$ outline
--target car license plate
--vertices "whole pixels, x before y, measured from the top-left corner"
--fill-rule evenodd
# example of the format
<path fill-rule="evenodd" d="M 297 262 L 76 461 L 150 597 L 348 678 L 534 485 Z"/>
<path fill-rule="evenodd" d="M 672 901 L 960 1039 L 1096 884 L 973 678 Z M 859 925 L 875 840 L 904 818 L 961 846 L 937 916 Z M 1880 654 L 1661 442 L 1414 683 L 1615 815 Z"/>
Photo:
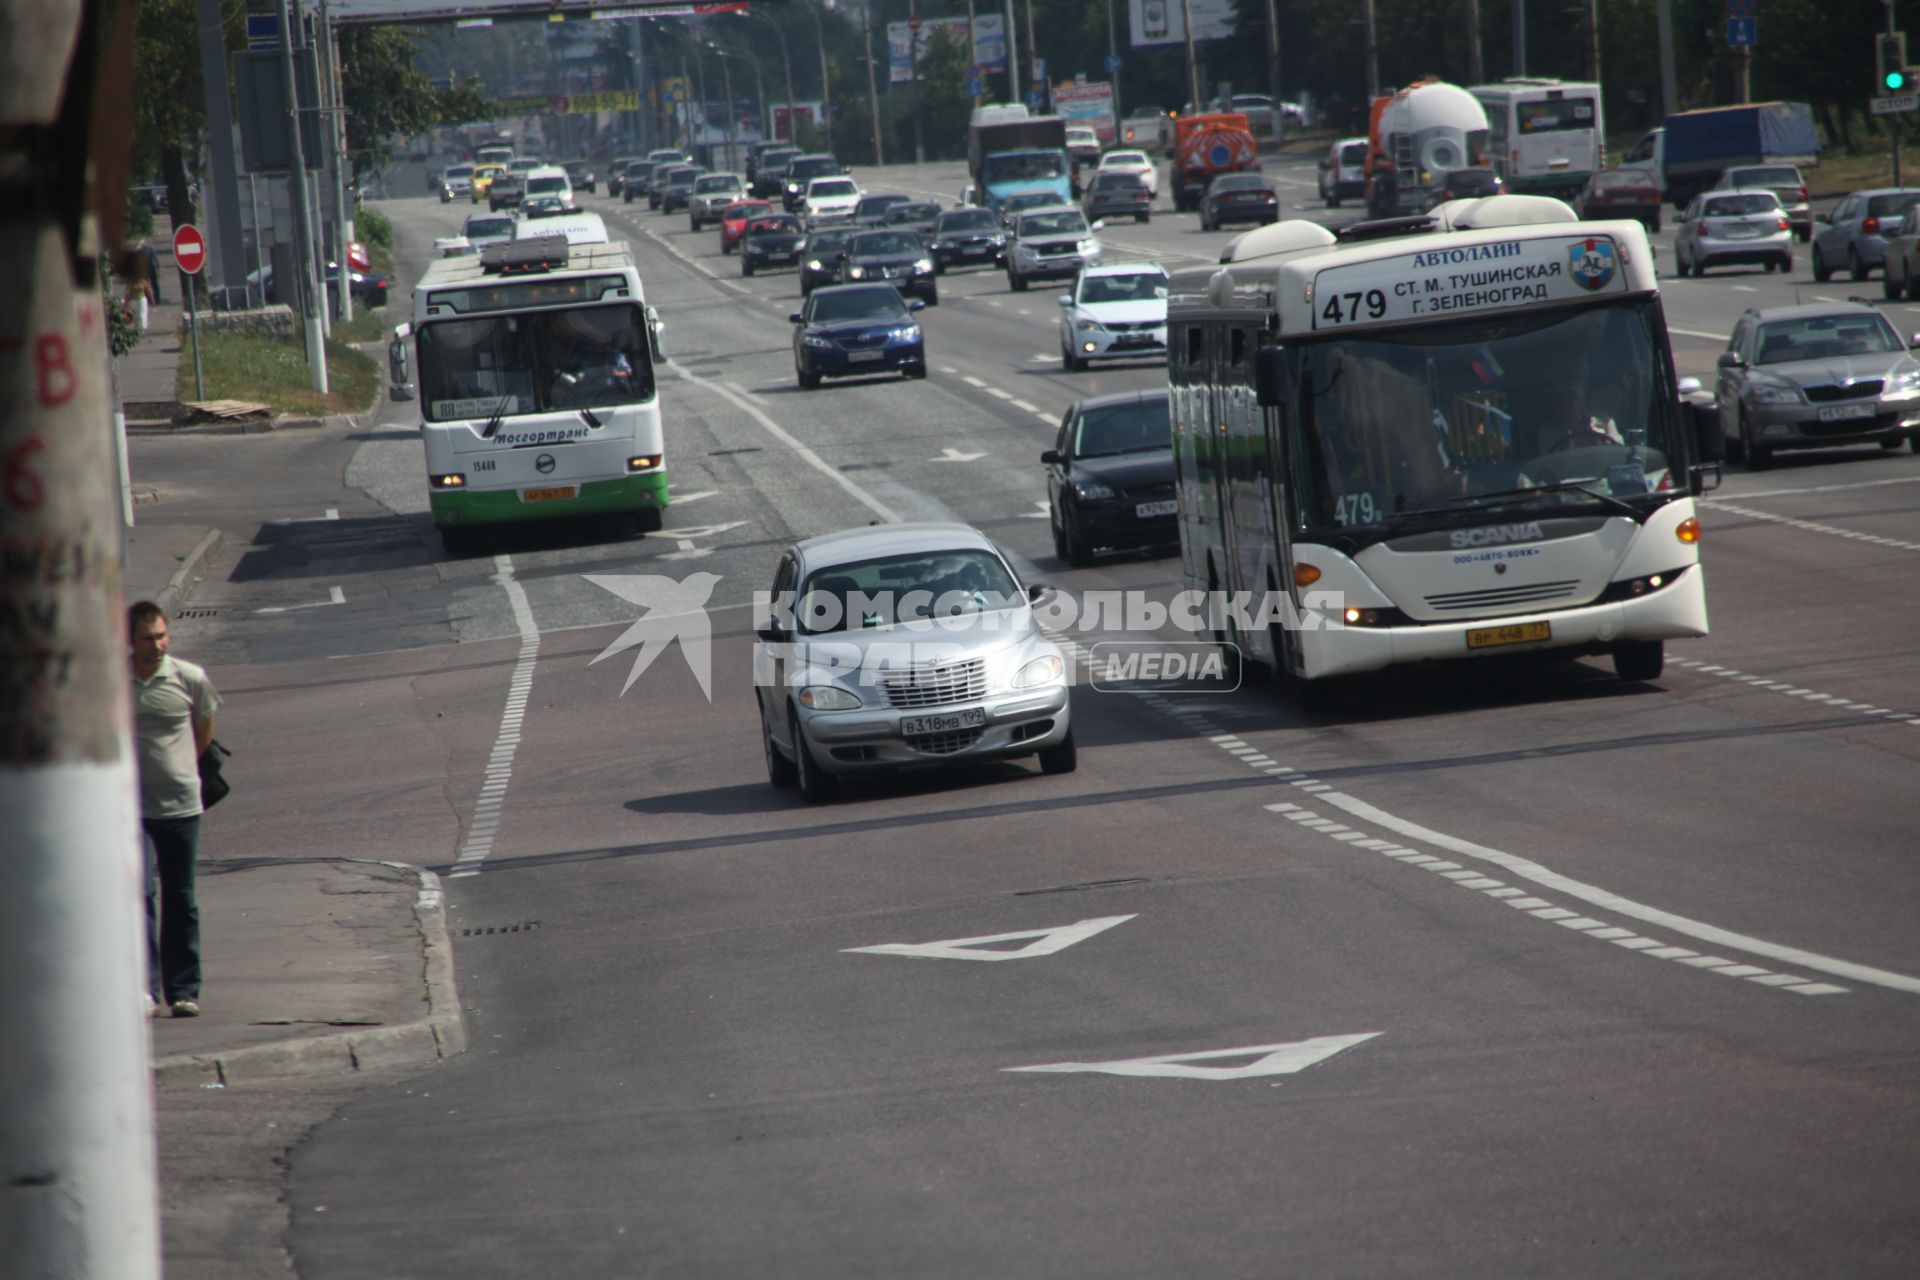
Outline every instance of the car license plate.
<path fill-rule="evenodd" d="M 1761 232 L 1761 227 L 1754 224 L 1735 224 L 1727 227 L 1726 232 L 1728 238 L 1753 238 L 1759 236 Z"/>
<path fill-rule="evenodd" d="M 883 356 L 884 352 L 876 350 L 849 351 L 847 358 L 849 362 L 862 362 L 879 360 Z"/>
<path fill-rule="evenodd" d="M 1857 404 L 1822 407 L 1818 414 L 1819 421 L 1826 422 L 1868 418 L 1874 416 L 1876 407 L 1873 403 L 1861 403 Z"/>
<path fill-rule="evenodd" d="M 986 722 L 985 710 L 981 706 L 944 714 L 908 717 L 903 717 L 900 723 L 903 736 L 916 736 L 959 731 L 964 729 L 983 727 Z"/>
<path fill-rule="evenodd" d="M 1143 519 L 1173 515 L 1177 513 L 1177 501 L 1173 500 L 1141 503 L 1136 505 L 1136 517 Z"/>
<path fill-rule="evenodd" d="M 1543 641 L 1551 638 L 1550 622 L 1540 621 L 1502 626 L 1472 629 L 1466 632 L 1467 648 L 1478 649 Z"/>
<path fill-rule="evenodd" d="M 527 502 L 572 499 L 576 492 L 573 486 L 554 487 L 529 489 L 522 491 L 522 499 Z"/>

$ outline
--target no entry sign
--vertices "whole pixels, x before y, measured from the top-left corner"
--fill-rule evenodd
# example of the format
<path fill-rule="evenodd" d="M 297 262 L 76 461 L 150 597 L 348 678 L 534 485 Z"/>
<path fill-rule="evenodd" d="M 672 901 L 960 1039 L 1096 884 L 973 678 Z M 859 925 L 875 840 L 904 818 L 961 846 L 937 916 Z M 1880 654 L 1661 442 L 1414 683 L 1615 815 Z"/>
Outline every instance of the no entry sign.
<path fill-rule="evenodd" d="M 206 245 L 202 234 L 193 224 L 184 224 L 175 230 L 173 241 L 173 251 L 178 269 L 190 275 L 196 275 L 201 272 L 206 260 Z"/>

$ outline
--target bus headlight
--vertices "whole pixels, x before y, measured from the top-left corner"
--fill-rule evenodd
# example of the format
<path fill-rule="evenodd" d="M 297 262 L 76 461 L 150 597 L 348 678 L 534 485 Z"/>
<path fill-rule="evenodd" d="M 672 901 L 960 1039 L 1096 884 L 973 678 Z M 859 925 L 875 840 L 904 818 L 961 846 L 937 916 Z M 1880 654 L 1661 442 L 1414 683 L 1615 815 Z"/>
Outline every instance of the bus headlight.
<path fill-rule="evenodd" d="M 435 489 L 450 489 L 465 488 L 465 478 L 463 472 L 429 476 L 430 486 Z"/>

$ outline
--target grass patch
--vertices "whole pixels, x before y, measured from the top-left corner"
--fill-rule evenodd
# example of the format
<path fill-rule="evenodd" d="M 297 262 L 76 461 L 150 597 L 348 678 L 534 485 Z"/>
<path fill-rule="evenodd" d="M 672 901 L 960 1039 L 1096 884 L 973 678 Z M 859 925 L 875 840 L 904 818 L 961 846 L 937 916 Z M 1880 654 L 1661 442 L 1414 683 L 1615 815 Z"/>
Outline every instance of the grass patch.
<path fill-rule="evenodd" d="M 366 307 L 359 299 L 355 299 L 354 319 L 350 322 L 343 323 L 336 320 L 332 327 L 332 341 L 353 344 L 379 341 L 384 342 L 390 338 L 393 324 L 398 322 L 389 319 L 386 308 L 375 309 Z"/>
<path fill-rule="evenodd" d="M 277 414 L 314 416 L 365 412 L 381 386 L 382 371 L 375 361 L 336 339 L 326 344 L 330 393 L 324 396 L 313 391 L 303 342 L 232 333 L 203 333 L 200 338 L 205 400 L 226 399 L 265 403 Z M 187 397 L 194 385 L 192 342 L 182 343 L 178 380 L 181 398 Z"/>

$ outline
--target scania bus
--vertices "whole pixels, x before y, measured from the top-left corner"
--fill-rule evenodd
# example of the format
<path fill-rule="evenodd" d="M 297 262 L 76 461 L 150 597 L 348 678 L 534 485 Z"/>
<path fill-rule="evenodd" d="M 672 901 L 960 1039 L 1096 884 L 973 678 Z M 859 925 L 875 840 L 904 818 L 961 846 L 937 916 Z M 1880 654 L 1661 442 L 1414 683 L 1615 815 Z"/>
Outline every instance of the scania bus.
<path fill-rule="evenodd" d="M 1188 589 L 1263 603 L 1261 609 L 1216 610 L 1213 636 L 1258 668 L 1289 675 L 1309 706 L 1327 696 L 1326 678 L 1399 664 L 1531 651 L 1610 655 L 1621 678 L 1646 681 L 1661 673 L 1665 640 L 1708 632 L 1695 496 L 1718 482 L 1719 440 L 1678 398 L 1699 386 L 1677 383 L 1648 240 L 1637 222 L 1582 223 L 1557 199 L 1506 196 L 1442 205 L 1427 216 L 1360 225 L 1345 243 L 1314 223 L 1289 221 L 1240 236 L 1222 264 L 1176 271 L 1169 295 L 1169 379 L 1183 571 Z M 1583 400 L 1572 440 L 1549 418 L 1556 400 Z"/>
<path fill-rule="evenodd" d="M 643 533 L 660 529 L 669 496 L 656 368 L 664 359 L 659 318 L 647 302 L 627 244 L 570 244 L 563 235 L 498 243 L 480 254 L 433 261 L 415 289 L 413 320 L 396 328 L 390 348 L 393 399 L 412 399 L 405 340 L 414 340 L 431 511 L 449 551 L 460 551 L 477 525 L 586 515 L 630 514 Z"/>
<path fill-rule="evenodd" d="M 1488 120 L 1488 151 L 1494 167 L 1509 192 L 1575 195 L 1594 172 L 1606 167 L 1600 85 L 1587 82 L 1565 82 L 1555 79 L 1518 77 L 1487 85 L 1471 86 L 1468 91 L 1484 106 Z"/>

